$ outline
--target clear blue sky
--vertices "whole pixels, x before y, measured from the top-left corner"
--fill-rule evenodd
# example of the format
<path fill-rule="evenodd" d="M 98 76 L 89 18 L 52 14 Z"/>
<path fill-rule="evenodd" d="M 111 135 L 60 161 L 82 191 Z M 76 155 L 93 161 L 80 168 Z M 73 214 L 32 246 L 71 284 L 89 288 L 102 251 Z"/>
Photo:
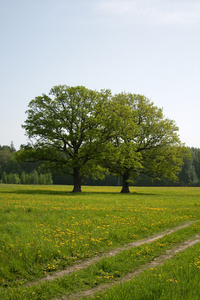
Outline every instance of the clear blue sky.
<path fill-rule="evenodd" d="M 180 139 L 188 146 L 200 148 L 200 4 L 200 0 L 35 0 L 0 0 L 0 33 L 1 37 L 0 58 L 0 90 L 1 94 L 0 109 L 0 145 L 10 145 L 12 140 L 16 148 L 27 141 L 21 126 L 26 118 L 25 112 L 31 99 L 44 93 L 48 93 L 51 87 L 60 84 L 66 84 L 70 86 L 83 85 L 89 88 L 99 90 L 103 88 L 109 88 L 113 93 L 126 92 L 143 94 L 151 100 L 159 107 L 163 107 L 165 116 L 175 121 L 179 128 Z"/>

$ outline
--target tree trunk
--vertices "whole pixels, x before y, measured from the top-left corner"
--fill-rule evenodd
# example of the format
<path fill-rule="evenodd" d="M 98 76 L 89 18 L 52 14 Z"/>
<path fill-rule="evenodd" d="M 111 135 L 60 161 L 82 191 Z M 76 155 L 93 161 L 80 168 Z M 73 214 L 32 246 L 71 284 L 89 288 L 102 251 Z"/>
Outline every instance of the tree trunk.
<path fill-rule="evenodd" d="M 130 193 L 129 186 L 128 177 L 127 176 L 123 176 L 123 184 L 122 188 L 121 193 Z"/>
<path fill-rule="evenodd" d="M 81 187 L 82 181 L 82 177 L 80 173 L 80 170 L 74 169 L 74 187 L 72 192 L 82 192 Z"/>

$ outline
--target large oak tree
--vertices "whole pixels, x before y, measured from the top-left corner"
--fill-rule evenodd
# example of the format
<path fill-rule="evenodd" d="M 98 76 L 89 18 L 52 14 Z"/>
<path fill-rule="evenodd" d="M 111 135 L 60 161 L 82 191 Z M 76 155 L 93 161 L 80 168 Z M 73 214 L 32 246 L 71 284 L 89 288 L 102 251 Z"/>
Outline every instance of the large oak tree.
<path fill-rule="evenodd" d="M 117 116 L 119 126 L 115 136 L 107 145 L 106 157 L 103 161 L 103 165 L 108 168 L 110 172 L 122 177 L 123 179 L 122 193 L 129 193 L 129 182 L 140 174 L 145 174 L 158 179 L 162 177 L 167 178 L 174 181 L 178 179 L 177 175 L 181 169 L 183 162 L 183 158 L 188 155 L 188 149 L 181 144 L 178 134 L 178 128 L 173 121 L 164 117 L 162 109 L 157 107 L 148 99 L 144 96 L 135 94 L 125 93 L 121 93 L 114 96 L 112 101 L 113 111 Z"/>
<path fill-rule="evenodd" d="M 82 86 L 72 87 L 64 85 L 53 87 L 48 95 L 44 94 L 33 99 L 29 104 L 29 108 L 27 112 L 27 118 L 24 125 L 21 126 L 25 129 L 27 135 L 32 142 L 22 148 L 17 154 L 18 159 L 23 160 L 31 160 L 35 161 L 40 160 L 44 161 L 48 167 L 62 170 L 63 173 L 70 174 L 74 177 L 74 185 L 73 192 L 81 192 L 82 177 L 86 174 L 97 174 L 100 168 L 95 163 L 96 159 L 100 160 L 104 149 L 104 144 L 109 140 L 113 133 L 112 128 L 115 122 L 115 116 L 108 114 L 109 110 L 109 104 L 111 97 L 111 92 L 108 90 L 103 90 L 99 92 L 88 89 Z"/>

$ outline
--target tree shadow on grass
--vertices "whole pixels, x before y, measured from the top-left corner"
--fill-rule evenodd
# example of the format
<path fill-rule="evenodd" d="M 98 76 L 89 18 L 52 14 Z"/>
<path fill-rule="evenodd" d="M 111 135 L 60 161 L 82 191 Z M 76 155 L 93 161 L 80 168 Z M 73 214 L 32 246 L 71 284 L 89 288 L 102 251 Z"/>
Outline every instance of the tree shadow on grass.
<path fill-rule="evenodd" d="M 80 193 L 75 193 L 71 191 L 67 191 L 61 190 L 63 191 L 56 190 L 42 189 L 19 189 L 21 190 L 1 191 L 0 190 L 0 194 L 11 194 L 38 195 L 46 195 L 65 196 L 72 196 L 76 197 L 77 196 L 81 196 L 85 197 L 93 195 L 119 195 L 123 197 L 124 196 L 131 196 L 135 195 L 140 196 L 152 196 L 157 195 L 159 194 L 136 192 L 124 193 L 120 193 L 120 191 L 112 192 L 107 192 L 95 191 L 97 192 L 89 191 L 84 191 Z"/>

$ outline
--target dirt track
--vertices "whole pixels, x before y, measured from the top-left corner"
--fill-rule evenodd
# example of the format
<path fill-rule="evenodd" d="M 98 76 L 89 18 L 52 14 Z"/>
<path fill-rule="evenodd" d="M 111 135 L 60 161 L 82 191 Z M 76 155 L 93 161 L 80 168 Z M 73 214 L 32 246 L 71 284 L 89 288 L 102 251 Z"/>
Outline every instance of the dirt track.
<path fill-rule="evenodd" d="M 83 269 L 89 266 L 103 258 L 113 256 L 127 249 L 139 246 L 143 244 L 147 244 L 152 242 L 181 229 L 189 226 L 195 222 L 189 222 L 182 225 L 176 227 L 172 229 L 164 231 L 156 235 L 131 243 L 125 245 L 112 250 L 112 251 L 105 253 L 100 256 L 96 256 L 87 260 L 83 262 L 77 262 L 70 267 L 61 271 L 55 272 L 51 274 L 48 274 L 43 278 L 37 281 L 28 283 L 26 286 L 30 286 L 47 281 L 57 279 L 69 274 L 79 269 Z M 140 272 L 140 270 L 126 276 L 126 279 L 121 278 L 120 281 L 122 282 L 126 280 L 127 280 L 127 276 L 130 277 L 134 276 Z M 198 239 L 188 241 L 186 248 L 190 246 L 195 242 L 195 243 L 199 241 L 199 237 L 196 238 Z M 184 243 L 180 245 L 179 250 L 173 250 L 178 252 L 184 250 L 185 245 Z M 164 260 L 171 257 L 169 253 L 163 257 L 165 257 Z M 157 260 L 153 260 L 151 264 L 155 264 Z M 102 287 L 97 287 L 95 291 L 99 291 L 97 290 L 101 288 L 104 289 Z M 175 253 L 171 255 L 173 255 L 177 252 L 173 252 Z M 64 299 L 68 299 L 66 298 L 61 298 Z M 142 266 L 141 271 L 143 268 Z"/>

